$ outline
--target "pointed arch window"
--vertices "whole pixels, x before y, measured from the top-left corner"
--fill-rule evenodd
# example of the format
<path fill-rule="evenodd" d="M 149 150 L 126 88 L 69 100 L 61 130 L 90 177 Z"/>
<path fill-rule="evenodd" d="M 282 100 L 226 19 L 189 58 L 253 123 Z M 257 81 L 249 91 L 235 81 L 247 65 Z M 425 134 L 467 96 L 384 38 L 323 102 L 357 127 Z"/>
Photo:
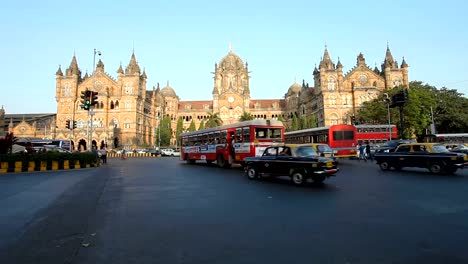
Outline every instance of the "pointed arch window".
<path fill-rule="evenodd" d="M 112 100 L 110 103 L 110 109 L 114 109 L 114 103 Z"/>
<path fill-rule="evenodd" d="M 334 91 L 336 87 L 336 79 L 334 77 L 330 76 L 329 75 L 327 82 L 328 90 L 330 91 Z"/>
<path fill-rule="evenodd" d="M 118 99 L 115 103 L 115 109 L 119 109 L 119 102 Z"/>
<path fill-rule="evenodd" d="M 124 128 L 131 128 L 131 120 L 129 119 L 125 119 L 124 124 Z"/>
<path fill-rule="evenodd" d="M 331 114 L 330 117 L 330 125 L 338 125 L 339 123 L 339 118 L 337 114 Z"/>
<path fill-rule="evenodd" d="M 114 128 L 118 128 L 119 127 L 119 123 L 118 119 L 115 118 L 114 117 L 110 123 L 110 125 L 114 127 Z"/>

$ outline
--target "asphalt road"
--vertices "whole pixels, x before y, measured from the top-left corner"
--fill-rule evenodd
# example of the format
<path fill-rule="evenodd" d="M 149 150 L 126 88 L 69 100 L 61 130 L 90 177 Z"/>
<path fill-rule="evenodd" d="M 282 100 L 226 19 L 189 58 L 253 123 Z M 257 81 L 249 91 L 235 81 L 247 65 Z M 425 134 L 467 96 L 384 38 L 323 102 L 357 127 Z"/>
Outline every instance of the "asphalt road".
<path fill-rule="evenodd" d="M 261 181 L 249 181 L 240 168 L 226 169 L 203 165 L 188 165 L 175 158 L 144 158 L 124 160 L 109 159 L 108 164 L 99 168 L 56 172 L 9 174 L 0 177 L 0 263 L 350 263 L 468 263 L 468 170 L 459 171 L 456 175 L 432 175 L 425 170 L 381 171 L 376 164 L 347 160 L 340 163 L 341 170 L 336 177 L 326 180 L 324 185 L 300 187 L 293 186 L 287 178 Z"/>

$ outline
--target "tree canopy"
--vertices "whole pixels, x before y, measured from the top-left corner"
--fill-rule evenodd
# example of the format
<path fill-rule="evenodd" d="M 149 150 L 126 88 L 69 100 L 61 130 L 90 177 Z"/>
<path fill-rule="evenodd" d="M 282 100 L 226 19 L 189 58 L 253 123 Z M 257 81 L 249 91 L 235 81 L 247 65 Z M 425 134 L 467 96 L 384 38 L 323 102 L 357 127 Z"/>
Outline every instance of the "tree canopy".
<path fill-rule="evenodd" d="M 240 116 L 239 121 L 246 121 L 253 120 L 254 118 L 251 114 L 247 112 L 242 112 L 244 113 Z"/>
<path fill-rule="evenodd" d="M 205 127 L 208 128 L 216 127 L 222 125 L 223 123 L 222 119 L 220 118 L 219 113 L 208 113 L 208 119 L 206 123 L 205 122 Z"/>
<path fill-rule="evenodd" d="M 444 87 L 439 89 L 428 84 L 424 84 L 419 81 L 412 81 L 409 85 L 408 100 L 403 109 L 403 134 L 405 138 L 412 138 L 431 133 L 430 126 L 432 122 L 431 109 L 432 110 L 436 131 L 438 133 L 460 133 L 468 131 L 468 99 L 456 91 Z M 384 92 L 378 98 L 364 103 L 358 112 L 356 118 L 359 124 L 388 124 L 388 112 L 390 112 L 390 123 L 398 126 L 399 131 L 401 131 L 400 122 L 399 107 L 393 108 L 389 108 L 390 104 L 386 100 L 386 96 Z M 396 87 L 387 91 L 389 98 L 403 89 L 403 87 Z"/>

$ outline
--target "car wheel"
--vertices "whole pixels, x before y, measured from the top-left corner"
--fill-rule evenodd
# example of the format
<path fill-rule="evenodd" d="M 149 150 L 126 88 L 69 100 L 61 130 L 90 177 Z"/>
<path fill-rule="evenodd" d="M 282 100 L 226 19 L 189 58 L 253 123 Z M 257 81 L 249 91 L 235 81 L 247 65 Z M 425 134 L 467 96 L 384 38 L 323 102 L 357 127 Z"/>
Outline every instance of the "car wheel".
<path fill-rule="evenodd" d="M 381 162 L 379 165 L 382 171 L 383 169 L 384 171 L 389 169 L 390 166 L 389 166 L 388 162 L 384 161 L 385 162 Z"/>
<path fill-rule="evenodd" d="M 257 170 L 256 172 L 255 168 L 251 167 L 247 170 L 247 177 L 251 180 L 253 180 L 257 178 Z"/>
<path fill-rule="evenodd" d="M 291 176 L 291 178 L 294 184 L 297 185 L 301 185 L 305 184 L 306 180 L 303 173 L 298 171 L 295 171 Z"/>
<path fill-rule="evenodd" d="M 217 158 L 217 162 L 216 160 L 218 167 L 224 168 L 222 167 L 225 167 L 226 161 L 222 155 L 218 155 Z"/>
<path fill-rule="evenodd" d="M 435 164 L 431 164 L 429 167 L 429 171 L 432 173 L 437 174 L 441 172 L 442 170 L 442 166 L 438 163 L 433 163 Z"/>

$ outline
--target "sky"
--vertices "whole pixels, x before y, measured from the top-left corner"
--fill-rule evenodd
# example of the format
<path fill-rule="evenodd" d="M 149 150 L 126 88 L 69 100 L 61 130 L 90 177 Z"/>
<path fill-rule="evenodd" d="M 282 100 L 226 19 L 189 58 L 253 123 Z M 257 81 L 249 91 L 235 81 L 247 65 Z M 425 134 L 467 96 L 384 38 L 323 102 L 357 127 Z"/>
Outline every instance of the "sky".
<path fill-rule="evenodd" d="M 313 84 L 312 70 L 320 61 L 326 46 L 334 63 L 340 58 L 344 74 L 354 67 L 359 53 L 363 53 L 368 66 L 379 68 L 384 59 L 387 44 L 399 65 L 404 57 L 409 66 L 409 81 L 421 81 L 438 88 L 447 87 L 468 96 L 468 72 L 466 66 L 468 62 L 468 2 L 451 0 L 439 1 L 426 0 L 406 1 L 399 0 L 389 1 L 316 1 L 304 0 L 274 1 L 270 0 L 204 1 L 159 0 L 139 1 L 110 0 L 92 1 L 29 1 L 6 1 L 0 10 L 0 75 L 2 80 L 0 102 L 7 114 L 52 113 L 57 112 L 55 74 L 60 64 L 64 73 L 75 53 L 81 73 L 92 73 L 95 48 L 103 54 L 95 58 L 103 61 L 107 73 L 116 79 L 120 63 L 124 68 L 128 65 L 133 50 L 140 67 L 147 75 L 147 91 L 159 83 L 162 89 L 168 82 L 182 100 L 212 100 L 214 65 L 227 55 L 232 42 L 233 52 L 249 63 L 251 99 L 281 99 L 295 81 Z"/>

